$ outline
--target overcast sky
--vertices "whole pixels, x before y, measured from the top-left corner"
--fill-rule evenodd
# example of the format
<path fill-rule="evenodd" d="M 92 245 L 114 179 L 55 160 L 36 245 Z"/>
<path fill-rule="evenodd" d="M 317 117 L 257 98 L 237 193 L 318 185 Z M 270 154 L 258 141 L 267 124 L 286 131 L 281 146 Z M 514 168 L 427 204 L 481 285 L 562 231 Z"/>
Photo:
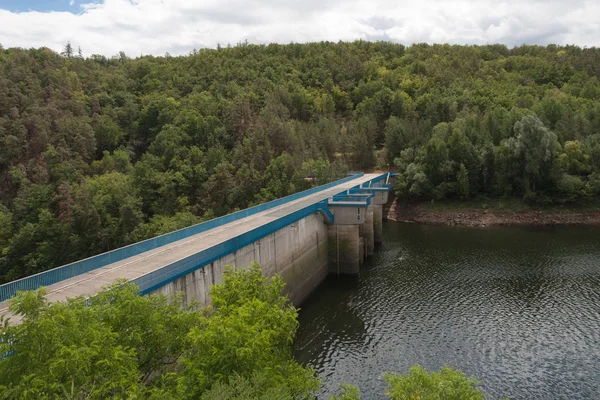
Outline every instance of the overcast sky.
<path fill-rule="evenodd" d="M 69 40 L 76 49 L 79 45 L 86 56 L 97 54 L 112 56 L 123 50 L 130 56 L 145 54 L 163 55 L 167 52 L 173 55 L 186 54 L 193 49 L 238 43 L 247 40 L 252 43 L 329 41 L 365 39 L 370 40 L 386 40 L 407 44 L 420 42 L 462 44 L 504 43 L 510 47 L 521 44 L 573 44 L 590 47 L 600 45 L 600 0 L 410 0 L 232 0 L 0 0 L 0 43 L 5 47 L 49 47 L 59 52 Z"/>

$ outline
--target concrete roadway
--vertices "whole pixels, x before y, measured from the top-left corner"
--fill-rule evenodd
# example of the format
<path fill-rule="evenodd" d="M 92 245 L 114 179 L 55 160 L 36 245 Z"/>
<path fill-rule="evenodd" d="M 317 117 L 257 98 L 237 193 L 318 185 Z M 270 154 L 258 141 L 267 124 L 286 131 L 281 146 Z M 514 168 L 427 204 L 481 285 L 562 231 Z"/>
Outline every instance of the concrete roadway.
<path fill-rule="evenodd" d="M 364 176 L 263 212 L 244 218 L 198 234 L 111 264 L 46 287 L 50 293 L 46 296 L 51 302 L 60 301 L 79 296 L 88 296 L 100 291 L 102 287 L 110 284 L 120 278 L 132 280 L 164 267 L 176 261 L 207 249 L 220 243 L 315 203 L 330 198 L 334 195 L 375 178 L 382 174 L 365 174 Z M 0 315 L 4 314 L 11 317 L 11 323 L 18 323 L 21 318 L 8 312 L 9 300 L 0 303 Z"/>

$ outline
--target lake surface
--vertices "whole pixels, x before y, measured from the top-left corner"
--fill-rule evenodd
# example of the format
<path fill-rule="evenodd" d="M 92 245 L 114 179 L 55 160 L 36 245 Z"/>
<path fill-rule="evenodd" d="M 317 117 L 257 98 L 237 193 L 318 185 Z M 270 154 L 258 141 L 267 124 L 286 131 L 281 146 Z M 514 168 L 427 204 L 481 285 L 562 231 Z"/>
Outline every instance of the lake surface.
<path fill-rule="evenodd" d="M 294 349 L 297 360 L 314 367 L 325 382 L 325 393 L 332 393 L 343 381 L 360 387 L 363 399 L 385 399 L 382 371 L 405 373 L 414 363 L 436 371 L 446 364 L 482 381 L 481 388 L 490 399 L 600 399 L 600 229 L 583 227 L 537 228 L 475 228 L 445 227 L 387 222 L 384 226 L 384 243 L 356 277 L 329 277 L 302 306 L 299 329 Z"/>

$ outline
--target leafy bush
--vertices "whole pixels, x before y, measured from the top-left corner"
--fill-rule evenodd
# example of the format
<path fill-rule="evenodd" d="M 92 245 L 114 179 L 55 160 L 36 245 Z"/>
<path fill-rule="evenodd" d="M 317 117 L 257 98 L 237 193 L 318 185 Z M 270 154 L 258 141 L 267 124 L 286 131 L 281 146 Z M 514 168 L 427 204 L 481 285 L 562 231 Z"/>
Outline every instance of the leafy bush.
<path fill-rule="evenodd" d="M 424 400 L 479 400 L 484 399 L 484 394 L 476 387 L 477 381 L 471 378 L 466 377 L 463 372 L 455 370 L 449 367 L 443 367 L 440 372 L 428 372 L 420 366 L 412 366 L 407 375 L 399 375 L 395 373 L 385 373 L 384 378 L 388 385 L 386 393 L 391 400 L 411 400 L 415 399 Z"/>

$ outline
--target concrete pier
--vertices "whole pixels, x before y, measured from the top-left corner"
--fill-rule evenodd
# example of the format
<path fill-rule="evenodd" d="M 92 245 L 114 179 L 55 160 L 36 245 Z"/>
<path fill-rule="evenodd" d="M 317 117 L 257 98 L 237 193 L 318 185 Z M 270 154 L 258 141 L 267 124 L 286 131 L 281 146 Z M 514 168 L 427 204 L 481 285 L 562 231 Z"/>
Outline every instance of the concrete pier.
<path fill-rule="evenodd" d="M 328 274 L 357 274 L 366 259 L 374 254 L 375 243 L 382 240 L 382 205 L 387 202 L 390 174 L 367 174 L 357 173 L 344 179 L 261 205 L 118 249 L 0 286 L 0 314 L 11 315 L 8 309 L 10 298 L 19 290 L 29 290 L 44 286 L 48 289 L 47 299 L 51 301 L 63 301 L 70 297 L 92 296 L 117 279 L 126 279 L 138 285 L 141 294 L 154 293 L 172 294 L 183 291 L 185 303 L 194 300 L 204 304 L 210 303 L 210 287 L 222 282 L 226 264 L 245 269 L 256 261 L 266 276 L 280 275 L 286 283 L 286 292 L 294 304 L 300 304 Z M 19 323 L 19 317 L 13 315 L 12 323 Z"/>
<path fill-rule="evenodd" d="M 374 235 L 374 239 L 375 243 L 383 243 L 383 205 L 372 204 L 373 210 L 373 215 Z"/>
<path fill-rule="evenodd" d="M 345 274 L 358 274 L 361 262 L 359 225 L 333 225 L 328 227 L 329 251 L 329 272 L 336 275 Z"/>
<path fill-rule="evenodd" d="M 367 217 L 365 223 L 363 224 L 364 228 L 367 252 L 367 256 L 372 256 L 374 253 L 375 244 L 374 221 L 374 215 L 373 206 L 371 205 L 367 210 Z"/>

